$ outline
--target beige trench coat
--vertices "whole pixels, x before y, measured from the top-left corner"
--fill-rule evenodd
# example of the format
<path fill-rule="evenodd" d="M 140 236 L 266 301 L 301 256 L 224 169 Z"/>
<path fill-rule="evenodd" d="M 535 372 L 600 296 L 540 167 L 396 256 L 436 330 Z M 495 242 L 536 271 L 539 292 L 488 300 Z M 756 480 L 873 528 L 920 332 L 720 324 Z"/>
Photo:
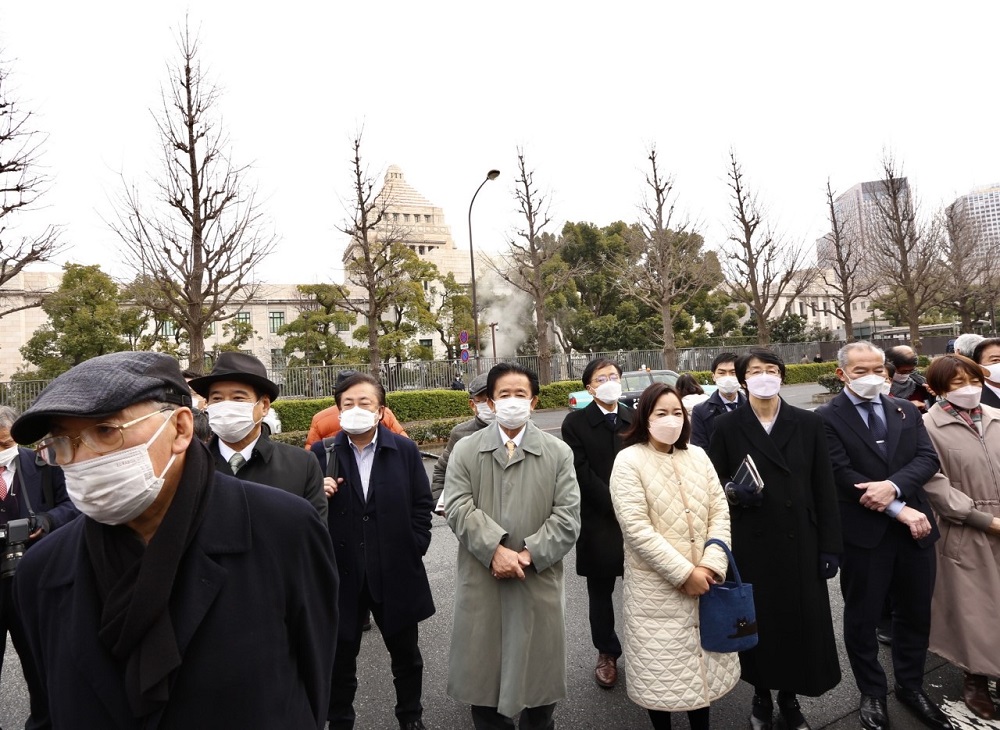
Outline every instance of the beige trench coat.
<path fill-rule="evenodd" d="M 972 673 L 1000 677 L 1000 633 L 995 628 L 1000 611 L 1000 537 L 987 532 L 994 517 L 1000 516 L 1000 410 L 983 405 L 982 439 L 962 421 L 934 405 L 924 417 L 925 426 L 939 456 L 942 470 L 924 487 L 937 516 L 942 538 L 937 542 L 937 575 L 932 602 L 930 649 L 954 664 Z"/>
<path fill-rule="evenodd" d="M 566 444 L 528 422 L 522 441 L 509 463 L 498 427 L 491 425 L 457 443 L 450 457 L 444 489 L 448 523 L 459 540 L 448 686 L 448 695 L 465 704 L 497 707 L 500 714 L 512 717 L 525 708 L 551 704 L 566 697 L 566 664 L 563 559 L 576 542 L 580 529 L 580 497 L 571 450 Z M 524 580 L 492 578 L 490 566 L 494 552 L 503 539 L 507 548 L 517 551 L 527 547 L 533 560 Z"/>
<path fill-rule="evenodd" d="M 704 451 L 695 445 L 666 455 L 643 443 L 623 450 L 616 459 L 610 482 L 612 500 L 625 540 L 624 612 L 625 624 L 624 660 L 628 696 L 643 708 L 666 711 L 683 711 L 705 707 L 731 690 L 740 678 L 739 654 L 706 652 L 701 646 L 699 624 L 699 598 L 686 595 L 680 589 L 697 566 L 705 566 L 722 578 L 729 564 L 725 554 L 718 546 L 703 547 L 708 538 L 717 538 L 730 545 L 730 510 L 712 463 Z"/>

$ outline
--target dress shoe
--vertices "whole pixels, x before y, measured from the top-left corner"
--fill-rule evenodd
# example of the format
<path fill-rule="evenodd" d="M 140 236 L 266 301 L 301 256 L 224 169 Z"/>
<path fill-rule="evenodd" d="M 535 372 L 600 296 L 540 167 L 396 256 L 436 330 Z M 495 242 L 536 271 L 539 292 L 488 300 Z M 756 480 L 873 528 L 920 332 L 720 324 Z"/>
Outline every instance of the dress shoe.
<path fill-rule="evenodd" d="M 405 722 L 400 722 L 400 730 L 427 730 L 421 719 L 411 721 Z"/>
<path fill-rule="evenodd" d="M 867 695 L 862 695 L 860 703 L 859 716 L 861 727 L 867 730 L 888 730 L 889 724 L 886 701 L 885 697 L 875 697 Z"/>
<path fill-rule="evenodd" d="M 765 697 L 755 694 L 752 700 L 752 712 L 749 718 L 749 727 L 753 730 L 772 730 L 773 704 L 769 693 L 767 697 Z"/>
<path fill-rule="evenodd" d="M 987 677 L 983 675 L 971 674 L 967 672 L 964 674 L 963 693 L 963 699 L 968 708 L 977 716 L 983 719 L 992 720 L 1000 718 L 1000 714 L 990 695 Z"/>
<path fill-rule="evenodd" d="M 779 716 L 777 726 L 789 730 L 811 730 L 810 726 L 802 714 L 799 702 L 794 696 L 786 700 L 779 694 L 778 704 L 779 712 Z"/>
<path fill-rule="evenodd" d="M 599 656 L 595 670 L 595 678 L 598 685 L 604 688 L 613 688 L 617 682 L 618 675 L 615 656 L 601 653 Z"/>
<path fill-rule="evenodd" d="M 897 686 L 895 689 L 896 697 L 901 703 L 911 710 L 924 725 L 935 730 L 954 730 L 954 726 L 947 717 L 927 695 L 922 689 L 910 690 Z"/>
<path fill-rule="evenodd" d="M 881 628 L 877 628 L 875 633 L 877 641 L 881 644 L 888 646 L 891 646 L 892 640 L 892 636 L 890 630 L 885 630 Z"/>

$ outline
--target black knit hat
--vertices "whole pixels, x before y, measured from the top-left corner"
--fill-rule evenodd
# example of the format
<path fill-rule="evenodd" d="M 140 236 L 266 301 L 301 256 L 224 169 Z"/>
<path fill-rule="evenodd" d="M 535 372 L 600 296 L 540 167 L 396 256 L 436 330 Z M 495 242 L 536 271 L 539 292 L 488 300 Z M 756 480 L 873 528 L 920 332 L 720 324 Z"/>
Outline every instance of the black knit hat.
<path fill-rule="evenodd" d="M 77 365 L 53 380 L 11 427 L 11 434 L 18 443 L 29 444 L 37 441 L 49 432 L 51 418 L 55 416 L 88 417 L 103 417 L 112 415 L 131 405 L 147 401 L 159 401 L 191 407 L 191 395 L 176 359 L 163 353 L 149 352 L 117 352 L 93 358 Z"/>

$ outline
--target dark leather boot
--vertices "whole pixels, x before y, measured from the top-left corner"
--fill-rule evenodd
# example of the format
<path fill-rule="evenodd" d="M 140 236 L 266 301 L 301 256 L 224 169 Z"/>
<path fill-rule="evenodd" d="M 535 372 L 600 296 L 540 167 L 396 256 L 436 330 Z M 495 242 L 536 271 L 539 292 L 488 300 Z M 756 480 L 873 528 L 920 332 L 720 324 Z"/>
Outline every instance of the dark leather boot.
<path fill-rule="evenodd" d="M 773 726 L 773 702 L 769 692 L 766 694 L 755 693 L 752 702 L 752 712 L 749 719 L 749 727 L 753 730 L 772 730 Z"/>
<path fill-rule="evenodd" d="M 1000 714 L 990 695 L 987 676 L 974 674 L 966 672 L 964 676 L 963 691 L 963 699 L 968 708 L 977 716 L 986 720 L 993 720 L 1000 718 Z"/>

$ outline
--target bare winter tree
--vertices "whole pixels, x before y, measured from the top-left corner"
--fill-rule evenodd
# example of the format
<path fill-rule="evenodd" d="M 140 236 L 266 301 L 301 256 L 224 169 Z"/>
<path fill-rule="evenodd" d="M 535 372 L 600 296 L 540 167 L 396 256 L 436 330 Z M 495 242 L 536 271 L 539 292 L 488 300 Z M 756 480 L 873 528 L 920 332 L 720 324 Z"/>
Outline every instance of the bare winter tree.
<path fill-rule="evenodd" d="M 518 148 L 518 177 L 515 184 L 515 196 L 524 224 L 508 241 L 508 247 L 503 257 L 505 265 L 490 265 L 498 275 L 513 286 L 526 293 L 533 303 L 539 361 L 539 379 L 542 384 L 550 383 L 552 351 L 549 335 L 550 314 L 547 299 L 568 285 L 574 273 L 560 255 L 563 240 L 543 231 L 551 221 L 548 198 L 539 191 L 534 181 L 534 171 L 527 168 L 523 149 Z"/>
<path fill-rule="evenodd" d="M 961 319 L 963 332 L 972 332 L 974 320 L 979 319 L 979 312 L 988 315 L 991 301 L 996 298 L 997 280 L 1000 276 L 1000 259 L 994 255 L 986 256 L 981 249 L 984 241 L 980 228 L 970 215 L 962 199 L 944 208 L 940 226 L 944 232 L 941 250 L 943 263 L 947 268 L 947 276 L 942 278 L 942 297 L 944 301 L 954 306 Z"/>
<path fill-rule="evenodd" d="M 795 246 L 780 239 L 764 221 L 764 215 L 757 198 L 747 187 L 743 171 L 734 151 L 730 151 L 730 163 L 727 175 L 731 198 L 732 227 L 723 267 L 733 299 L 748 306 L 757 324 L 759 344 L 768 344 L 770 340 L 770 320 L 783 296 L 786 301 L 780 314 L 788 314 L 793 301 L 809 288 L 816 276 L 816 269 L 804 267 L 806 254 L 804 246 Z"/>
<path fill-rule="evenodd" d="M 349 216 L 340 229 L 350 240 L 345 257 L 345 275 L 348 286 L 340 287 L 340 306 L 361 316 L 367 339 L 369 363 L 372 374 L 378 377 L 383 359 L 383 341 L 389 346 L 389 341 L 380 339 L 388 324 L 394 321 L 399 325 L 404 311 L 415 296 L 414 283 L 423 276 L 429 276 L 427 267 L 407 245 L 408 231 L 388 211 L 393 202 L 391 184 L 385 184 L 378 190 L 376 177 L 369 172 L 361 154 L 362 133 L 358 132 L 352 140 L 351 181 L 351 198 L 348 206 Z"/>
<path fill-rule="evenodd" d="M 15 233 L 19 226 L 14 225 L 24 214 L 32 211 L 47 188 L 49 180 L 43 172 L 39 160 L 43 135 L 33 128 L 32 112 L 23 109 L 11 91 L 8 68 L 0 60 L 0 288 L 17 275 L 29 264 L 49 260 L 62 249 L 58 227 L 49 224 L 32 233 Z M 20 310 L 40 306 L 41 298 L 4 307 L 0 301 L 0 317 Z"/>
<path fill-rule="evenodd" d="M 218 128 L 217 111 L 219 91 L 202 73 L 198 40 L 186 26 L 178 35 L 178 62 L 168 66 L 169 88 L 162 93 L 162 109 L 154 114 L 162 148 L 162 170 L 155 182 L 158 192 L 154 204 L 144 202 L 136 186 L 127 184 L 117 203 L 117 219 L 110 225 L 124 244 L 124 258 L 137 277 L 156 284 L 139 290 L 147 292 L 147 300 L 138 302 L 159 316 L 173 320 L 188 335 L 190 369 L 200 373 L 204 363 L 204 336 L 212 323 L 229 318 L 256 295 L 258 284 L 254 277 L 255 269 L 277 244 L 274 234 L 265 231 L 264 217 L 254 189 L 247 181 L 248 167 L 234 165 L 228 155 L 228 137 Z"/>
<path fill-rule="evenodd" d="M 909 328 L 911 346 L 919 352 L 921 346 L 919 326 L 921 311 L 939 301 L 941 282 L 939 253 L 940 242 L 935 227 L 919 220 L 915 200 L 907 180 L 891 153 L 884 152 L 881 163 L 882 177 L 874 194 L 870 196 L 871 208 L 869 239 L 876 272 L 881 282 L 890 282 L 887 295 Z"/>
<path fill-rule="evenodd" d="M 661 314 L 664 359 L 668 369 L 678 369 L 678 360 L 674 326 L 675 317 L 696 295 L 720 283 L 722 277 L 717 258 L 703 252 L 703 239 L 687 221 L 675 221 L 674 179 L 659 170 L 655 146 L 650 148 L 648 156 L 649 169 L 645 176 L 647 190 L 640 208 L 639 227 L 631 229 L 626 239 L 630 249 L 629 260 L 636 262 L 616 271 L 618 280 L 624 291 Z"/>
<path fill-rule="evenodd" d="M 844 323 L 847 342 L 854 341 L 853 324 L 853 303 L 859 299 L 870 296 L 873 290 L 873 278 L 867 272 L 863 264 L 863 254 L 858 220 L 839 214 L 835 204 L 834 193 L 828 178 L 826 188 L 826 198 L 831 230 L 825 237 L 827 260 L 820 262 L 820 275 L 825 286 L 837 294 L 831 298 L 835 313 Z"/>

